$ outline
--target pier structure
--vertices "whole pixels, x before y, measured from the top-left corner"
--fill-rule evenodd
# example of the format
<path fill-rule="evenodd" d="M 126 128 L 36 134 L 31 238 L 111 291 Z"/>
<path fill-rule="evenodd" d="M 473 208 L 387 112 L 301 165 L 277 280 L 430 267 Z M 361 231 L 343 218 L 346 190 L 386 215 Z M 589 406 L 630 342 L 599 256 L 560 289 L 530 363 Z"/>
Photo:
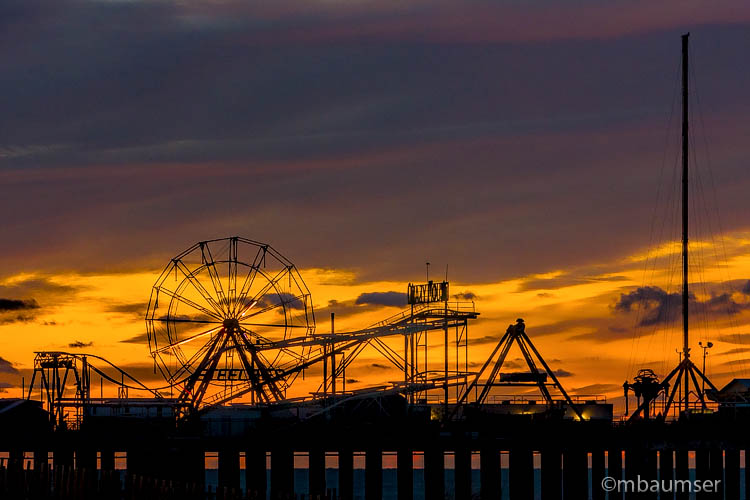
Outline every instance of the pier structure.
<path fill-rule="evenodd" d="M 130 473 L 177 482 L 204 482 L 207 467 L 216 468 L 218 487 L 239 489 L 281 500 L 295 494 L 319 495 L 334 490 L 338 499 L 353 498 L 356 491 L 369 500 L 428 498 L 442 498 L 449 492 L 457 499 L 479 498 L 525 500 L 539 494 L 545 499 L 606 498 L 600 485 L 605 476 L 628 480 L 654 481 L 658 478 L 689 478 L 717 481 L 718 492 L 701 498 L 740 499 L 741 458 L 750 448 L 743 420 L 725 412 L 712 421 L 697 419 L 669 422 L 647 421 L 617 425 L 604 420 L 578 421 L 476 413 L 469 419 L 447 423 L 432 419 L 430 409 L 407 405 L 404 395 L 380 396 L 376 404 L 363 407 L 354 402 L 308 420 L 270 413 L 255 419 L 250 409 L 238 408 L 231 428 L 224 413 L 206 414 L 192 433 L 185 430 L 164 433 L 149 425 L 83 429 L 32 436 L 5 435 L 0 442 L 0 462 L 7 467 L 39 467 L 42 462 L 89 470 L 111 470 L 116 464 Z M 300 484 L 294 469 L 307 469 L 305 484 Z M 397 484 L 386 490 L 389 468 Z M 416 485 L 414 470 L 422 469 L 423 481 Z M 335 479 L 325 471 L 329 468 L 336 469 Z M 625 498 L 657 498 L 648 494 Z"/>

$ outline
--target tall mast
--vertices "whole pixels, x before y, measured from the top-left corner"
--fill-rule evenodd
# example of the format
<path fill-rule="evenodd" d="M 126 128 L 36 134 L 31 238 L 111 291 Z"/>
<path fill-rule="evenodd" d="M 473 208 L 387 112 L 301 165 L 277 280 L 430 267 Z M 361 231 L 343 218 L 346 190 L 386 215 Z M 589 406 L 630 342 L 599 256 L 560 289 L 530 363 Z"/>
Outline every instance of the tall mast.
<path fill-rule="evenodd" d="M 689 103 L 688 94 L 688 45 L 689 33 L 682 35 L 682 167 L 682 248 L 683 282 L 682 298 L 683 314 L 683 359 L 687 364 L 689 357 L 689 343 L 688 326 L 689 318 L 688 304 L 689 300 L 688 283 L 688 217 L 689 213 L 688 204 L 688 172 L 689 142 L 688 107 Z M 684 397 L 684 408 L 687 412 L 689 392 L 688 370 L 685 370 L 683 383 Z"/>

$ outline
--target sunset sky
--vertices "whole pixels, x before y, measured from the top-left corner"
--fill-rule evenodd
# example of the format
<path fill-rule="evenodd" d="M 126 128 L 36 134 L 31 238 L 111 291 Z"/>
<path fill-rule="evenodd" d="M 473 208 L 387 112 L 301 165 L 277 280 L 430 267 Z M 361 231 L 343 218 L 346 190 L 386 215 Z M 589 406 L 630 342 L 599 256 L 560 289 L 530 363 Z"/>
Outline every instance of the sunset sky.
<path fill-rule="evenodd" d="M 7 0 L 0 3 L 0 208 L 0 388 L 9 396 L 20 395 L 21 377 L 30 378 L 35 350 L 65 350 L 101 354 L 154 386 L 160 383 L 144 339 L 146 305 L 154 283 L 171 258 L 198 241 L 237 235 L 271 244 L 295 263 L 311 292 L 319 329 L 328 330 L 330 312 L 337 312 L 337 331 L 360 329 L 401 310 L 373 292 L 405 292 L 407 283 L 424 280 L 426 260 L 437 279 L 448 273 L 452 293 L 472 297 L 481 316 L 469 326 L 472 368 L 482 363 L 509 323 L 525 317 L 528 332 L 571 393 L 622 396 L 622 383 L 646 365 L 664 376 L 676 362 L 680 344 L 678 259 L 679 35 L 690 30 L 694 153 L 691 277 L 694 309 L 693 356 L 700 366 L 699 341 L 713 341 L 706 370 L 718 387 L 735 377 L 750 377 L 750 213 L 748 209 L 750 142 L 750 5 L 744 1 L 601 1 L 285 0 L 275 2 L 94 0 Z M 365 352 L 350 373 L 353 389 L 400 378 L 375 352 Z"/>

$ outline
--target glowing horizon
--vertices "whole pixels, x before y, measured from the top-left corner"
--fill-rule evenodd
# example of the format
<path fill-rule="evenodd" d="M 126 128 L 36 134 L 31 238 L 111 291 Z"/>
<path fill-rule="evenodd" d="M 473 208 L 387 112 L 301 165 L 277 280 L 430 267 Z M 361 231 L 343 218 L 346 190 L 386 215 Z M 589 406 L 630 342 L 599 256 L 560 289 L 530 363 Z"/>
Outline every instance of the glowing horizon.
<path fill-rule="evenodd" d="M 637 318 L 643 320 L 645 312 L 624 308 L 624 298 L 644 287 L 659 287 L 667 294 L 679 291 L 679 284 L 670 288 L 668 271 L 649 275 L 657 281 L 643 284 L 642 271 L 628 266 L 636 257 L 627 257 L 608 264 L 599 264 L 597 276 L 574 276 L 575 270 L 560 270 L 491 283 L 451 282 L 452 300 L 472 300 L 481 316 L 469 324 L 469 371 L 475 371 L 483 363 L 508 325 L 518 317 L 525 317 L 529 335 L 571 395 L 606 395 L 619 411 L 622 404 L 622 380 L 632 378 L 638 368 L 649 366 L 663 377 L 676 362 L 676 355 L 670 353 L 681 339 L 678 315 L 650 324 L 636 325 Z M 35 300 L 33 309 L 4 314 L 2 329 L 6 334 L 1 357 L 10 363 L 1 374 L 6 396 L 20 396 L 21 376 L 28 385 L 35 351 L 50 350 L 97 353 L 125 369 L 152 387 L 165 385 L 150 356 L 145 336 L 144 318 L 147 298 L 160 272 L 156 270 L 150 272 L 97 274 L 49 274 L 19 273 L 0 281 L 0 289 L 22 290 L 31 284 L 26 296 L 17 296 L 19 300 Z M 359 303 L 358 298 L 374 293 L 405 293 L 407 281 L 359 281 L 354 271 L 310 268 L 299 271 L 311 292 L 319 332 L 328 332 L 328 313 L 336 312 L 336 332 L 360 330 L 403 309 L 396 305 Z M 701 318 L 693 327 L 694 352 L 698 352 L 697 342 L 711 340 L 715 346 L 708 359 L 707 373 L 719 387 L 745 370 L 747 363 L 741 330 L 750 326 L 750 296 L 746 297 L 735 279 L 732 300 L 742 309 L 726 316 L 710 311 L 715 330 Z M 402 373 L 371 349 L 362 353 L 347 371 L 348 391 L 402 380 Z M 726 267 L 717 266 L 703 270 L 709 289 L 694 287 L 696 304 L 709 303 L 726 276 L 750 276 L 750 256 L 740 252 L 744 244 L 733 246 Z M 287 393 L 288 397 L 306 396 L 321 383 L 321 364 L 308 368 Z M 442 370 L 442 332 L 429 349 L 429 364 Z M 520 354 L 510 352 L 505 371 L 523 370 Z M 397 353 L 404 348 L 400 336 L 384 339 Z M 450 345 L 451 370 L 455 369 L 455 344 Z M 727 241 L 745 241 L 737 236 Z"/>

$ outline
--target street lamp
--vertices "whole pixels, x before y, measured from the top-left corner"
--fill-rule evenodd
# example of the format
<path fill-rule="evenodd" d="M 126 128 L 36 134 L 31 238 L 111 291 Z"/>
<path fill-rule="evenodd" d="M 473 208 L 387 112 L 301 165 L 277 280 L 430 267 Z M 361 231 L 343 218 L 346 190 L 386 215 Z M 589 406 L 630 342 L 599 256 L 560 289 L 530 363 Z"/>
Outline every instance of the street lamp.
<path fill-rule="evenodd" d="M 713 347 L 713 343 L 709 341 L 705 346 L 702 342 L 699 342 L 699 346 L 703 349 L 703 367 L 702 372 L 704 376 L 702 379 L 702 394 L 705 394 L 705 378 L 706 362 L 706 358 L 708 354 L 708 350 Z"/>

